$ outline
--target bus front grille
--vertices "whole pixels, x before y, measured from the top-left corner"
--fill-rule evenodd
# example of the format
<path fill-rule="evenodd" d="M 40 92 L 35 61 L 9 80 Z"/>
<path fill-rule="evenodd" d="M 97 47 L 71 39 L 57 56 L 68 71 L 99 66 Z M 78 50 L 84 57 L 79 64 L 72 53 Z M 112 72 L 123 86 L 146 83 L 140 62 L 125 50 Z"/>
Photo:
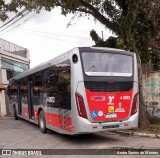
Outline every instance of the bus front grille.
<path fill-rule="evenodd" d="M 86 81 L 85 84 L 85 88 L 91 91 L 96 92 L 114 92 L 127 91 L 131 90 L 133 87 L 133 82 L 115 82 L 111 83 L 105 82 L 96 82 Z"/>

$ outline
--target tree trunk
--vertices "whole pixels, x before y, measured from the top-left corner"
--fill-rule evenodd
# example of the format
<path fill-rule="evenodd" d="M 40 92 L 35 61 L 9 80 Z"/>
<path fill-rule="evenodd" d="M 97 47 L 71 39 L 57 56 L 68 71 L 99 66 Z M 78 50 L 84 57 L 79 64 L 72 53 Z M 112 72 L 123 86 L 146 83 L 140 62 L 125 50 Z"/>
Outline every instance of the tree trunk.
<path fill-rule="evenodd" d="M 149 120 L 147 116 L 147 112 L 145 106 L 143 94 L 143 85 L 142 70 L 141 61 L 138 50 L 136 46 L 136 44 L 135 39 L 133 34 L 128 34 L 128 43 L 129 41 L 128 46 L 129 44 L 131 49 L 132 47 L 132 50 L 136 53 L 137 57 L 137 61 L 138 73 L 139 91 L 139 128 L 143 129 L 149 126 Z"/>
<path fill-rule="evenodd" d="M 141 129 L 148 127 L 149 123 L 149 121 L 147 116 L 147 112 L 145 106 L 143 94 L 143 84 L 142 71 L 141 62 L 139 54 L 137 52 L 137 59 L 138 69 L 138 73 L 139 89 L 139 128 L 143 128 Z"/>

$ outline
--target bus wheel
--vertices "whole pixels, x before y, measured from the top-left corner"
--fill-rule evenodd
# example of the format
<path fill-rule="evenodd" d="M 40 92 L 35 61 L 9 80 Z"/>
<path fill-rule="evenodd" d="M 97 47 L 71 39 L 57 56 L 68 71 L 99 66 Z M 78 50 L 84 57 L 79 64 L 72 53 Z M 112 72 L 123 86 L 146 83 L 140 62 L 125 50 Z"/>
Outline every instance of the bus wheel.
<path fill-rule="evenodd" d="M 15 120 L 18 120 L 17 111 L 15 105 L 13 108 L 14 116 Z"/>
<path fill-rule="evenodd" d="M 45 118 L 44 113 L 43 111 L 40 111 L 39 117 L 38 121 L 39 119 L 39 126 L 42 133 L 46 133 L 47 131 Z"/>

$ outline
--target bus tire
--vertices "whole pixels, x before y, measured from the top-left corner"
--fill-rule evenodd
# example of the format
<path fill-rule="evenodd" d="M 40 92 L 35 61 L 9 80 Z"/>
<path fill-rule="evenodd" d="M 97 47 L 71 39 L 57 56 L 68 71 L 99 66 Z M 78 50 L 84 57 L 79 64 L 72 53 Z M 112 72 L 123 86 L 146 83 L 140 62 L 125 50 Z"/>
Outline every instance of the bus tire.
<path fill-rule="evenodd" d="M 47 131 L 45 118 L 44 113 L 43 111 L 40 111 L 38 119 L 40 131 L 43 133 L 46 133 Z"/>
<path fill-rule="evenodd" d="M 15 120 L 18 120 L 17 111 L 15 105 L 13 108 L 14 116 Z"/>

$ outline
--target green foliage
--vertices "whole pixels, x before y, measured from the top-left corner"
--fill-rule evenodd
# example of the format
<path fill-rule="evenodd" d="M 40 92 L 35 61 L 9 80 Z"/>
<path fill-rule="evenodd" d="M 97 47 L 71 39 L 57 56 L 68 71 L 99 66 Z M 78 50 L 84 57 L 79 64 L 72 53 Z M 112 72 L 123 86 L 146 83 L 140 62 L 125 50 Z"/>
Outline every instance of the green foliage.
<path fill-rule="evenodd" d="M 91 30 L 90 33 L 90 35 L 93 41 L 95 41 L 96 45 L 96 46 L 101 47 L 108 47 L 113 48 L 124 49 L 125 47 L 122 39 L 121 39 L 117 37 L 110 36 L 107 40 L 103 41 L 102 38 L 99 37 L 95 30 Z"/>
<path fill-rule="evenodd" d="M 0 20 L 3 21 L 4 21 L 8 18 L 6 14 L 7 8 L 7 7 L 4 1 L 2 0 L 0 0 Z"/>
<path fill-rule="evenodd" d="M 160 2 L 159 0 L 99 0 L 33 0 L 11 0 L 9 4 L 5 4 L 3 0 L 0 0 L 0 18 L 3 22 L 7 17 L 7 11 L 18 12 L 18 8 L 24 8 L 27 10 L 34 10 L 38 12 L 44 9 L 50 11 L 56 7 L 61 7 L 62 14 L 65 15 L 72 13 L 76 16 L 83 16 L 91 15 L 100 22 L 107 28 L 114 32 L 122 42 L 126 49 L 130 49 L 137 53 L 140 56 L 142 63 L 155 62 L 159 62 L 159 58 L 155 56 L 159 56 L 160 34 Z M 93 31 L 92 35 L 96 41 L 96 45 L 104 46 L 105 45 L 113 47 L 113 46 L 117 47 L 116 43 L 116 39 L 113 37 L 103 42 Z"/>

